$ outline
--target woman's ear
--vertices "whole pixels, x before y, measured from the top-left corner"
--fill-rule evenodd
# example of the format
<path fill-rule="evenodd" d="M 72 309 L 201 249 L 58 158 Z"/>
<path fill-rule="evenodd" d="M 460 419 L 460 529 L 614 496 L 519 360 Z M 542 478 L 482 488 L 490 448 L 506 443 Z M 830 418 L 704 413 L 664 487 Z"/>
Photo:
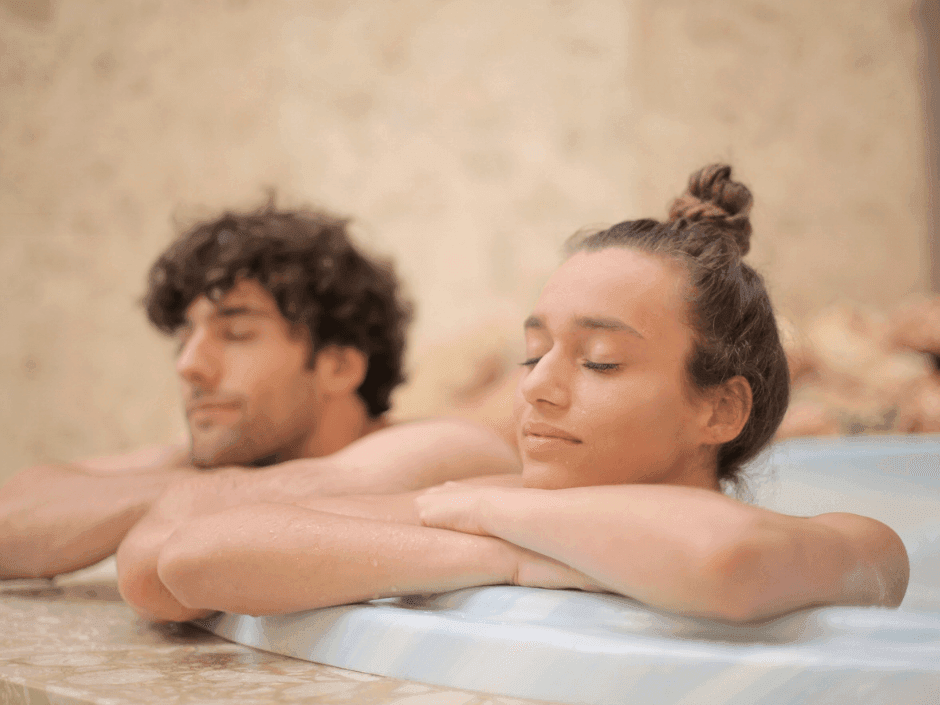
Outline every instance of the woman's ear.
<path fill-rule="evenodd" d="M 320 379 L 321 387 L 324 393 L 335 396 L 354 393 L 362 383 L 367 372 L 368 362 L 366 354 L 357 348 L 349 346 L 330 345 L 317 353 L 316 371 Z"/>
<path fill-rule="evenodd" d="M 706 436 L 705 443 L 719 445 L 732 441 L 741 433 L 751 413 L 753 398 L 750 384 L 745 377 L 738 375 L 708 391 L 711 413 L 704 431 Z"/>

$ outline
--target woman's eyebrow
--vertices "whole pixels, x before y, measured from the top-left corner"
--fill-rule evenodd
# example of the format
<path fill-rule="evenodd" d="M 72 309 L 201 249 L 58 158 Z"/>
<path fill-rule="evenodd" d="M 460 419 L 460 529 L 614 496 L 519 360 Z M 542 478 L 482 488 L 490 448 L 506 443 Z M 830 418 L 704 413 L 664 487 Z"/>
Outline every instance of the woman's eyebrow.
<path fill-rule="evenodd" d="M 626 323 L 618 319 L 614 318 L 583 316 L 575 318 L 575 324 L 577 327 L 591 330 L 603 330 L 615 332 L 625 332 L 640 339 L 645 339 L 645 336 L 641 334 L 638 330 Z M 532 315 L 525 320 L 524 325 L 524 330 L 541 330 L 545 328 L 544 323 L 540 317 Z"/>
<path fill-rule="evenodd" d="M 575 322 L 578 327 L 594 330 L 604 330 L 616 332 L 625 332 L 641 339 L 646 339 L 638 330 L 626 323 L 616 318 L 600 318 L 583 316 L 576 318 Z"/>

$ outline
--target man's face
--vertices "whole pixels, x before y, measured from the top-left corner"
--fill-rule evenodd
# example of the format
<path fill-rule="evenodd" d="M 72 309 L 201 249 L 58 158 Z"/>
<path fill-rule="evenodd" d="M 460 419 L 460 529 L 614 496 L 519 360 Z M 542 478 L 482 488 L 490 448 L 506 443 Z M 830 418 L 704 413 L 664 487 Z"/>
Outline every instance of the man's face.
<path fill-rule="evenodd" d="M 272 457 L 278 461 L 304 457 L 315 442 L 321 405 L 321 397 L 314 369 L 309 368 L 310 344 L 305 336 L 298 334 L 281 314 L 271 294 L 254 280 L 241 280 L 216 302 L 200 295 L 186 310 L 186 322 L 179 331 L 180 348 L 176 366 L 180 378 L 191 442 L 193 461 L 197 466 L 246 465 Z"/>

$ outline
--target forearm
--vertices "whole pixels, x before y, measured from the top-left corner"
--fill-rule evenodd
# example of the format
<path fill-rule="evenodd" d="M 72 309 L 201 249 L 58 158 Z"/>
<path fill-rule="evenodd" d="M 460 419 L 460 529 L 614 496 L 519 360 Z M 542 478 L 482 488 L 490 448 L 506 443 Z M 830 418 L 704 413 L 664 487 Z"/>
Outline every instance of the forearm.
<path fill-rule="evenodd" d="M 31 577 L 48 577 L 88 566 L 113 553 L 127 532 L 171 482 L 185 475 L 187 471 L 175 468 L 163 468 L 130 472 L 98 473 L 78 465 L 46 465 L 29 469 L 12 478 L 0 491 L 0 578 Z"/>
<path fill-rule="evenodd" d="M 514 551 L 497 539 L 409 525 L 336 515 L 287 505 L 261 504 L 239 507 L 195 520 L 178 529 L 161 549 L 157 568 L 160 581 L 183 607 L 199 610 L 220 610 L 251 614 L 281 613 L 397 595 L 439 592 L 470 586 L 511 582 L 515 568 Z"/>
<path fill-rule="evenodd" d="M 482 528 L 490 534 L 551 557 L 582 572 L 613 591 L 665 609 L 695 615 L 734 620 L 758 619 L 817 604 L 879 604 L 876 589 L 878 566 L 860 559 L 858 551 L 844 535 L 816 519 L 789 517 L 744 504 L 713 492 L 670 486 L 633 485 L 553 491 L 496 492 L 480 511 Z"/>
<path fill-rule="evenodd" d="M 699 498 L 693 492 L 664 497 L 672 503 L 663 506 L 662 488 L 645 486 L 582 488 L 572 490 L 528 490 L 491 493 L 484 499 L 478 513 L 483 531 L 562 562 L 586 574 L 612 591 L 669 609 L 685 612 L 698 612 L 707 598 L 708 586 L 702 580 L 707 552 L 721 531 L 734 531 L 727 523 L 728 517 L 711 512 L 702 513 Z"/>

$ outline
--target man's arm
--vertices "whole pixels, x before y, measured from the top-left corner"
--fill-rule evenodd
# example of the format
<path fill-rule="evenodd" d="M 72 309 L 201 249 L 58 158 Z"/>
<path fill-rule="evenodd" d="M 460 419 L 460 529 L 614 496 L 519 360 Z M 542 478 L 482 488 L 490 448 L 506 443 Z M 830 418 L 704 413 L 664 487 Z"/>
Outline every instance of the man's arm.
<path fill-rule="evenodd" d="M 48 577 L 86 567 L 114 553 L 123 537 L 171 482 L 198 472 L 185 466 L 189 453 L 181 445 L 142 449 L 132 453 L 95 459 L 73 464 L 47 464 L 26 469 L 11 478 L 0 490 L 0 578 Z"/>
<path fill-rule="evenodd" d="M 812 605 L 833 604 L 898 606 L 905 594 L 909 568 L 904 544 L 890 528 L 872 519 L 849 514 L 828 514 L 810 518 L 787 516 L 739 502 L 712 491 L 659 485 L 630 485 L 559 490 L 449 487 L 429 491 L 416 500 L 421 518 L 426 525 L 497 537 L 560 561 L 587 575 L 607 589 L 679 613 L 737 621 L 762 619 Z"/>
<path fill-rule="evenodd" d="M 371 433 L 330 456 L 290 461 L 262 470 L 250 469 L 231 474 L 217 489 L 233 499 L 255 502 L 279 502 L 296 503 L 306 498 L 353 495 L 402 493 L 425 488 L 449 481 L 474 477 L 520 473 L 520 464 L 514 449 L 491 430 L 472 422 L 449 418 L 443 418 L 399 424 Z"/>
<path fill-rule="evenodd" d="M 115 552 L 123 537 L 173 481 L 190 479 L 197 483 L 205 501 L 197 510 L 204 512 L 245 502 L 274 501 L 292 502 L 320 496 L 397 492 L 426 487 L 449 479 L 496 473 L 519 472 L 515 454 L 505 443 L 486 429 L 465 421 L 443 419 L 398 425 L 369 435 L 331 456 L 293 461 L 266 469 L 220 469 L 209 472 L 182 466 L 188 459 L 188 450 L 181 446 L 165 446 L 69 465 L 44 465 L 24 470 L 0 489 L 0 578 L 47 577 L 85 567 Z M 206 475 L 217 476 L 209 487 L 199 484 Z"/>
<path fill-rule="evenodd" d="M 180 528 L 192 524 L 205 527 L 209 517 L 223 512 L 222 527 L 239 514 L 234 508 L 268 502 L 275 506 L 290 505 L 319 514 L 337 514 L 385 522 L 418 523 L 412 504 L 414 494 L 328 497 L 332 494 L 388 492 L 422 486 L 447 479 L 484 475 L 497 482 L 493 474 L 518 472 L 518 464 L 514 452 L 491 432 L 463 421 L 437 420 L 398 426 L 369 435 L 337 453 L 326 457 L 292 462 L 264 470 L 224 469 L 172 485 L 128 536 L 118 551 L 119 586 L 125 599 L 144 616 L 160 620 L 187 620 L 202 614 L 179 603 L 157 575 L 160 556 L 165 545 Z M 253 531 L 267 532 L 271 526 L 249 523 L 239 524 L 238 535 L 247 553 L 257 551 L 264 555 L 268 549 L 263 536 L 252 536 Z M 247 518 L 261 511 L 254 505 L 245 509 Z"/>

